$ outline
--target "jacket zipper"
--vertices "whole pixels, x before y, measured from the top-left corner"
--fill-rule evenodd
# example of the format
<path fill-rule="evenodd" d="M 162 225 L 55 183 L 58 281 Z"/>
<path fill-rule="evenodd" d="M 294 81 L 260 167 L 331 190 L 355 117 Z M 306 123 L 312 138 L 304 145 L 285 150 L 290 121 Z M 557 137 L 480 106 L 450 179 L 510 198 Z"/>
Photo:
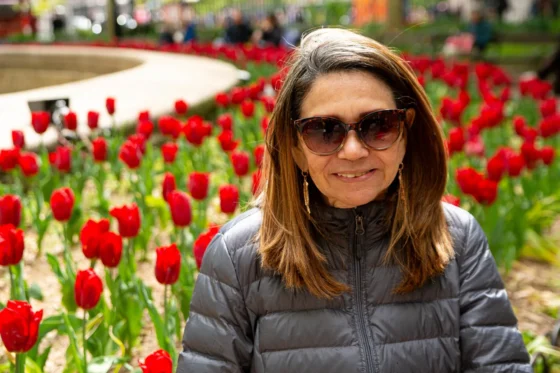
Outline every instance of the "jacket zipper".
<path fill-rule="evenodd" d="M 362 299 L 361 278 L 361 265 L 362 251 L 361 242 L 365 232 L 363 224 L 363 217 L 360 215 L 356 215 L 356 226 L 354 240 L 354 252 L 355 260 L 353 260 L 354 266 L 355 287 L 354 285 L 358 317 L 357 316 L 358 331 L 358 335 L 361 340 L 365 352 L 366 360 L 366 372 L 370 373 L 375 371 L 375 366 L 368 340 L 363 305 Z"/>

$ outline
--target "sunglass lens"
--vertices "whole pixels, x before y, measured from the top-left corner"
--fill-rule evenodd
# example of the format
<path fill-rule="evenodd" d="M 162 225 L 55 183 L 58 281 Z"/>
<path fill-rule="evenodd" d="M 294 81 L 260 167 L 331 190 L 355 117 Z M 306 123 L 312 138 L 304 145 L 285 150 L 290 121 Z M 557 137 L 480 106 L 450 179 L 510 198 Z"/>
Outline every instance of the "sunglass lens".
<path fill-rule="evenodd" d="M 337 149 L 343 141 L 346 135 L 346 131 L 342 124 L 334 120 L 327 118 L 322 119 L 317 119 L 311 120 L 305 124 L 302 130 L 303 139 L 308 148 L 312 151 L 321 154 L 331 153 Z"/>
<path fill-rule="evenodd" d="M 364 142 L 369 146 L 375 149 L 385 149 L 389 147 L 398 139 L 401 119 L 399 111 L 384 111 L 382 112 L 374 113 L 363 119 L 361 126 L 361 135 Z"/>

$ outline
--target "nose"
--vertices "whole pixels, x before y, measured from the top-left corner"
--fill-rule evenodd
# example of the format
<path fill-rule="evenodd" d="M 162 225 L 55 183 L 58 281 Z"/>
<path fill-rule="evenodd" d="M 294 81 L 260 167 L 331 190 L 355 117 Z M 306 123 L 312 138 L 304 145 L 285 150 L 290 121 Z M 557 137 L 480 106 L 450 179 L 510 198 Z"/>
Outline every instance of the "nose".
<path fill-rule="evenodd" d="M 364 145 L 358 136 L 356 130 L 350 130 L 348 133 L 343 146 L 341 150 L 337 153 L 339 158 L 353 161 L 362 158 L 367 157 L 369 153 L 369 149 Z"/>

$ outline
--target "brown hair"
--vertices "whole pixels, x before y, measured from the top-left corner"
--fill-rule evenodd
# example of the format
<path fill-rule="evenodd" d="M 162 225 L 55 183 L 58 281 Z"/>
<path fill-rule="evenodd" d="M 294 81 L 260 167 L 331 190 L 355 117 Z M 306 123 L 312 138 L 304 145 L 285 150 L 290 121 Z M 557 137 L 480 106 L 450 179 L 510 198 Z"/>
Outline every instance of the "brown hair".
<path fill-rule="evenodd" d="M 409 292 L 421 286 L 429 279 L 442 272 L 453 255 L 451 237 L 448 230 L 441 201 L 447 181 L 447 161 L 442 132 L 425 93 L 407 62 L 382 44 L 348 30 L 327 28 L 314 31 L 303 37 L 301 45 L 293 54 L 289 63 L 289 69 L 277 98 L 277 102 L 267 131 L 260 202 L 263 218 L 257 239 L 263 267 L 281 274 L 287 287 L 293 289 L 305 288 L 318 297 L 331 298 L 349 290 L 348 286 L 335 280 L 328 270 L 325 257 L 314 242 L 310 228 L 315 222 L 306 212 L 303 200 L 302 177 L 290 150 L 298 145 L 298 136 L 292 120 L 299 118 L 302 103 L 316 78 L 327 73 L 353 70 L 369 72 L 386 83 L 392 90 L 398 108 L 414 105 L 416 112 L 414 124 L 406 128 L 406 152 L 403 162 L 402 176 L 404 195 L 393 199 L 394 203 L 388 203 L 387 220 L 391 238 L 385 262 L 393 261 L 399 265 L 403 274 L 403 280 L 394 291 L 400 293 Z M 398 187 L 398 177 L 393 184 Z"/>

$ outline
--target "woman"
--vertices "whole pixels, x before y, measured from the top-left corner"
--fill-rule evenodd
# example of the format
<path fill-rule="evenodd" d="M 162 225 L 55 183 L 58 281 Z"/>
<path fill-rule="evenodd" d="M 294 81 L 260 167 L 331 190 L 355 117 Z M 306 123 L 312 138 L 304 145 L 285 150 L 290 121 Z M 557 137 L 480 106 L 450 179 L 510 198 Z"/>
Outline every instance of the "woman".
<path fill-rule="evenodd" d="M 291 67 L 280 92 L 267 134 L 263 189 L 257 207 L 227 223 L 208 248 L 197 280 L 178 365 L 178 373 L 241 372 L 277 373 L 297 372 L 345 373 L 372 372 L 531 372 L 528 357 L 503 285 L 481 228 L 468 212 L 441 202 L 446 183 L 446 157 L 442 133 L 415 75 L 401 58 L 371 39 L 340 29 L 320 29 L 307 35 L 294 55 Z"/>

